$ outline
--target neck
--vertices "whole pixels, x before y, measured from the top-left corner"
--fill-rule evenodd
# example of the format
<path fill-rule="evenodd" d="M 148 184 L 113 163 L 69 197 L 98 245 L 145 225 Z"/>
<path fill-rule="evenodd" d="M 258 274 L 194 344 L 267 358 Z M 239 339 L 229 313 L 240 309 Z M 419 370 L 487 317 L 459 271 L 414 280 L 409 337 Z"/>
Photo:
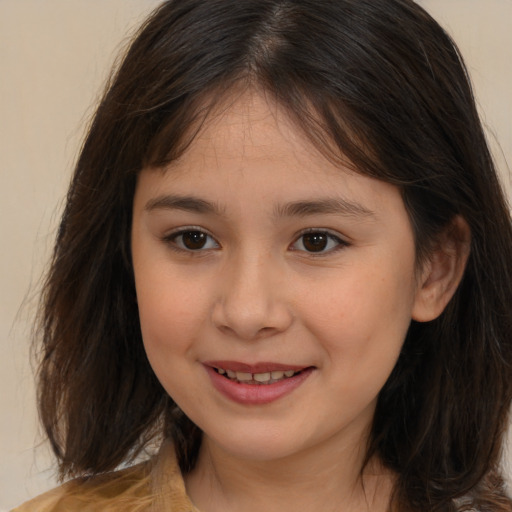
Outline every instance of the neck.
<path fill-rule="evenodd" d="M 185 479 L 188 492 L 192 500 L 201 512 L 237 511 L 252 512 L 264 510 L 268 512 L 288 512 L 300 510 L 306 512 L 386 512 L 394 478 L 376 459 L 371 461 L 363 468 L 365 453 L 360 449 L 362 443 L 345 444 L 334 449 L 332 443 L 326 442 L 323 447 L 316 445 L 313 449 L 279 459 L 262 461 L 242 459 L 224 450 L 205 435 L 196 467 Z"/>

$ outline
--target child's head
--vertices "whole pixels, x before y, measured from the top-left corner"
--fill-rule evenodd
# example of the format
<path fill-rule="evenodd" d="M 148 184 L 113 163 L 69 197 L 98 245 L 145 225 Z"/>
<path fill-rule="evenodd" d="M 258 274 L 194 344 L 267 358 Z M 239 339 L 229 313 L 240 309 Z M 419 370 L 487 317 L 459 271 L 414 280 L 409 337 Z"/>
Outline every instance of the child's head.
<path fill-rule="evenodd" d="M 43 421 L 62 463 L 63 472 L 103 471 L 116 466 L 162 429 L 175 436 L 184 470 L 193 466 L 200 440 L 200 431 L 179 412 L 155 376 L 143 349 L 135 281 L 147 275 L 132 266 L 132 219 L 135 250 L 140 215 L 157 204 L 133 202 L 144 180 L 157 178 L 147 200 L 158 198 L 159 185 L 185 176 L 189 162 L 204 162 L 201 170 L 190 168 L 190 177 L 202 172 L 206 183 L 228 179 L 212 164 L 213 181 L 205 164 L 221 143 L 241 141 L 237 133 L 229 140 L 225 120 L 238 116 L 245 137 L 252 141 L 247 121 L 264 112 L 253 138 L 258 141 L 266 122 L 274 138 L 263 143 L 270 148 L 282 129 L 283 140 L 293 140 L 298 156 L 296 175 L 290 168 L 268 183 L 280 184 L 282 197 L 315 174 L 304 170 L 309 164 L 323 165 L 317 182 L 327 191 L 327 167 L 333 191 L 347 186 L 349 199 L 357 197 L 358 183 L 373 183 L 376 191 L 369 203 L 355 206 L 352 223 L 371 214 L 379 196 L 401 205 L 410 230 L 411 257 L 404 246 L 396 247 L 396 256 L 375 264 L 372 279 L 388 278 L 390 265 L 403 265 L 403 274 L 423 279 L 421 270 L 441 261 L 437 276 L 452 272 L 454 280 L 442 281 L 448 306 L 441 301 L 431 310 L 411 308 L 395 339 L 395 353 L 377 400 L 367 451 L 399 475 L 399 485 L 411 503 L 423 503 L 426 495 L 438 501 L 469 489 L 497 464 L 510 400 L 510 318 L 512 241 L 509 217 L 483 134 L 463 65 L 451 40 L 423 10 L 409 0 L 179 0 L 164 3 L 143 26 L 108 87 L 91 126 L 73 178 L 46 289 L 43 317 L 45 349 L 41 373 L 40 400 Z M 379 296 L 382 304 L 346 300 L 346 290 L 331 285 L 331 304 L 375 308 L 375 316 L 392 314 L 400 298 L 391 293 Z M 189 243 L 216 244 L 214 235 L 205 242 L 187 219 Z M 311 244 L 333 243 L 338 233 L 316 231 Z M 162 204 L 165 211 L 200 211 L 202 205 Z M 401 228 L 380 220 L 379 232 L 394 237 Z M 196 302 L 187 302 L 178 284 L 175 301 L 185 300 L 179 307 L 195 312 Z M 336 283 L 337 265 L 307 263 L 317 272 L 324 265 Z M 147 256 L 134 250 L 135 263 L 142 267 Z M 176 244 L 177 233 L 160 233 Z M 158 364 L 147 352 L 159 378 Z M 296 286 L 290 277 L 281 287 Z M 225 318 L 219 322 L 225 332 L 229 323 Z M 299 302 L 305 291 L 297 284 Z M 142 324 L 143 334 L 154 325 Z M 332 171 L 340 168 L 339 183 Z M 471 238 L 468 261 L 465 246 Z M 269 198 L 253 197 L 256 204 Z M 286 315 L 274 321 L 288 323 Z"/>

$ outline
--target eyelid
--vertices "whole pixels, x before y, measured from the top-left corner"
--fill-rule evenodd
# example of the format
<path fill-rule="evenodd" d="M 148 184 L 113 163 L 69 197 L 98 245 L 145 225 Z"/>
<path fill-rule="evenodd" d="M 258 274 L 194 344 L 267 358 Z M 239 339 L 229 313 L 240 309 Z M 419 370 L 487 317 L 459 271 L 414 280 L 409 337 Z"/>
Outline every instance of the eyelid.
<path fill-rule="evenodd" d="M 190 226 L 181 226 L 175 229 L 161 237 L 162 241 L 168 244 L 171 249 L 181 253 L 184 253 L 198 255 L 207 251 L 216 250 L 220 248 L 220 244 L 212 234 L 207 230 L 201 227 L 192 225 Z M 179 246 L 174 240 L 181 235 L 191 232 L 197 232 L 205 234 L 215 242 L 216 246 L 215 248 L 203 248 L 195 250 Z"/>
<path fill-rule="evenodd" d="M 351 245 L 349 241 L 338 232 L 325 228 L 308 228 L 303 230 L 296 235 L 294 241 L 290 246 L 292 251 L 300 252 L 310 257 L 324 257 L 332 254 Z M 313 252 L 300 249 L 294 249 L 293 247 L 303 236 L 310 234 L 326 234 L 332 241 L 332 239 L 336 240 L 337 244 L 336 246 L 326 251 Z"/>
<path fill-rule="evenodd" d="M 310 257 L 317 257 L 326 256 L 336 252 L 339 250 L 351 245 L 339 232 L 326 228 L 307 228 L 296 234 L 294 240 L 290 246 L 289 250 L 303 253 Z M 221 245 L 211 233 L 202 227 L 192 225 L 190 226 L 181 226 L 175 229 L 161 237 L 162 241 L 169 245 L 170 248 L 178 252 L 197 255 L 214 250 L 220 249 Z M 336 241 L 336 246 L 329 249 L 316 252 L 295 248 L 294 245 L 304 236 L 310 234 L 321 234 L 325 235 L 331 240 Z M 175 241 L 179 236 L 191 232 L 197 232 L 205 234 L 215 243 L 215 247 L 210 247 L 195 249 L 190 249 L 185 247 L 181 247 Z"/>

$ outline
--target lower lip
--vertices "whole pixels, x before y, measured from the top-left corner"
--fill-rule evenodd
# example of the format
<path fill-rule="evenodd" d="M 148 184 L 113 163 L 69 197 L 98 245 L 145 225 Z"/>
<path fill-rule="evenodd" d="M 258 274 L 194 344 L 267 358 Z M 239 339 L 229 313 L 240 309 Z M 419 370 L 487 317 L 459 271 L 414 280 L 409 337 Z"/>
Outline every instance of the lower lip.
<path fill-rule="evenodd" d="M 247 384 L 232 380 L 218 373 L 211 366 L 205 366 L 215 388 L 222 394 L 229 399 L 235 402 L 246 405 L 258 405 L 271 403 L 290 393 L 302 384 L 313 372 L 313 368 L 308 368 L 295 375 L 270 384 Z"/>

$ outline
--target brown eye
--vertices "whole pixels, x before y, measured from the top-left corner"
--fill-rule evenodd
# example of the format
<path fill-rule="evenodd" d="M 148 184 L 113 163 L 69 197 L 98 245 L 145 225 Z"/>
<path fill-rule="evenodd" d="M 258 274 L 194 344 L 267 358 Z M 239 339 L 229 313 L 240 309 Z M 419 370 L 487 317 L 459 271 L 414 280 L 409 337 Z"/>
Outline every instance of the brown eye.
<path fill-rule="evenodd" d="M 181 234 L 183 244 L 187 249 L 194 250 L 202 249 L 205 245 L 207 240 L 207 234 L 197 231 L 191 231 Z"/>
<path fill-rule="evenodd" d="M 291 247 L 293 250 L 297 250 L 309 253 L 326 254 L 336 250 L 336 249 L 347 246 L 348 244 L 338 237 L 325 231 L 313 231 L 302 234 Z"/>
<path fill-rule="evenodd" d="M 211 249 L 215 249 L 219 247 L 216 241 L 209 235 L 203 231 L 195 230 L 187 230 L 185 231 L 181 231 L 172 235 L 172 236 L 167 239 L 180 249 L 188 251 L 197 251 Z"/>
<path fill-rule="evenodd" d="M 323 233 L 312 233 L 303 235 L 302 239 L 302 243 L 305 249 L 310 252 L 320 252 L 324 250 L 327 246 L 329 239 L 327 234 Z"/>

